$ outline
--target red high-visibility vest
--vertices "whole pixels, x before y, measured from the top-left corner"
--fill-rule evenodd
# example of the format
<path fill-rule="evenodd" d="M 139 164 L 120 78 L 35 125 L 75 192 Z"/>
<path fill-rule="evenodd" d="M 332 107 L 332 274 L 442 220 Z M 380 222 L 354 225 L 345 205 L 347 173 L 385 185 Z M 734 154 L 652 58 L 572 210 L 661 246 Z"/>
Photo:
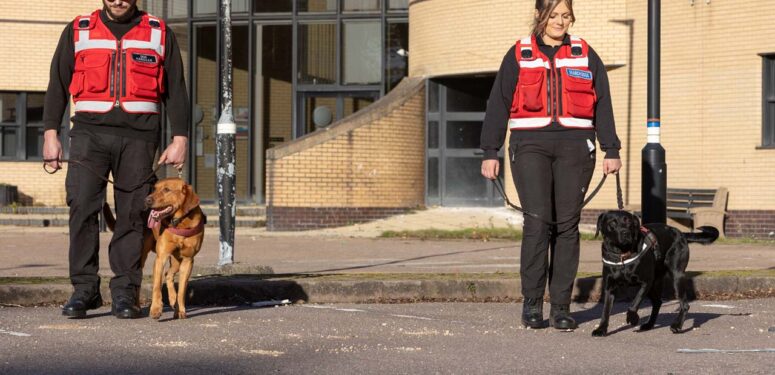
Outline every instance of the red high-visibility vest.
<path fill-rule="evenodd" d="M 557 121 L 560 125 L 571 128 L 594 129 L 593 121 L 597 96 L 594 87 L 594 77 L 589 67 L 588 44 L 580 38 L 571 35 L 571 45 L 562 45 L 552 61 L 538 49 L 535 35 L 519 40 L 516 45 L 516 57 L 520 70 L 510 112 L 509 128 L 513 130 L 534 129 L 547 126 L 553 121 Z"/>
<path fill-rule="evenodd" d="M 121 40 L 117 39 L 99 17 L 100 10 L 96 10 L 90 15 L 75 17 L 74 26 L 75 66 L 69 90 L 75 104 L 75 112 L 87 112 L 106 113 L 116 106 L 129 113 L 160 113 L 160 101 L 164 88 L 163 84 L 166 29 L 164 21 L 159 18 L 143 13 L 141 22 L 125 34 Z"/>

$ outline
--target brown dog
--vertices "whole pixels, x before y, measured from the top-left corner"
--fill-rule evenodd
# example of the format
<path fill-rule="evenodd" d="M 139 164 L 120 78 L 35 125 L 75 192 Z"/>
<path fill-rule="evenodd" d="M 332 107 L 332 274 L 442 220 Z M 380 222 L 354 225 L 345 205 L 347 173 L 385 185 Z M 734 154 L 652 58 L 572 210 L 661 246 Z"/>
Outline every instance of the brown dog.
<path fill-rule="evenodd" d="M 156 251 L 153 275 L 153 283 L 152 300 L 150 308 L 150 317 L 156 319 L 160 318 L 163 306 L 161 293 L 162 275 L 166 281 L 169 303 L 175 310 L 174 317 L 181 319 L 186 319 L 185 301 L 187 286 L 194 263 L 194 257 L 199 251 L 203 241 L 206 218 L 199 205 L 200 200 L 191 187 L 179 178 L 166 178 L 155 183 L 154 191 L 145 200 L 146 207 L 151 209 L 145 234 L 140 267 L 144 267 L 149 251 Z M 106 202 L 103 209 L 108 227 L 112 230 L 114 226 L 114 219 Z M 174 284 L 174 275 L 180 272 L 177 291 Z M 165 273 L 164 266 L 168 259 L 170 266 Z"/>

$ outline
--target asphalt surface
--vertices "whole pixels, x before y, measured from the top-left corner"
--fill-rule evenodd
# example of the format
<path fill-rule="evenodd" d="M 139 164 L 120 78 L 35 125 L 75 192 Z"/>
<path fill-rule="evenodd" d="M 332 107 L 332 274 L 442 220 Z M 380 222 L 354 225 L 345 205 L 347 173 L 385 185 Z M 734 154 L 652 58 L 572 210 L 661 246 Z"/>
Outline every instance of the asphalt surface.
<path fill-rule="evenodd" d="M 269 308 L 234 307 L 190 308 L 188 320 L 171 320 L 171 311 L 165 311 L 160 322 L 145 318 L 134 320 L 116 320 L 105 307 L 84 320 L 70 320 L 60 316 L 58 308 L 30 308 L 0 307 L 0 374 L 259 374 L 276 373 L 299 374 L 508 374 L 529 372 L 567 374 L 649 373 L 712 374 L 772 374 L 775 357 L 773 352 L 682 353 L 682 350 L 708 349 L 727 350 L 755 350 L 775 347 L 775 298 L 765 299 L 717 302 L 693 301 L 683 334 L 672 334 L 668 327 L 674 316 L 675 302 L 666 303 L 654 330 L 639 333 L 624 323 L 624 304 L 616 304 L 608 338 L 594 338 L 589 334 L 599 320 L 600 306 L 593 303 L 574 305 L 572 309 L 581 326 L 574 332 L 560 332 L 552 329 L 528 330 L 518 324 L 520 304 L 297 305 Z M 644 320 L 650 309 L 644 305 L 639 314 Z"/>

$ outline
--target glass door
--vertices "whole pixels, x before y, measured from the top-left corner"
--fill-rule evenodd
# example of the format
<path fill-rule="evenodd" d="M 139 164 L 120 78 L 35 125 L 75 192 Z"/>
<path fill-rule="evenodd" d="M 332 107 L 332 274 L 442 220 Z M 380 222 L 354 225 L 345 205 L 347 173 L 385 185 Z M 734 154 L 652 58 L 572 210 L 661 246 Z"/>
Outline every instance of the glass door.
<path fill-rule="evenodd" d="M 503 200 L 490 182 L 482 177 L 480 171 L 482 152 L 480 148 L 480 136 L 487 100 L 493 81 L 493 77 L 463 77 L 428 81 L 427 158 L 426 200 L 428 205 L 457 206 L 499 206 L 503 204 Z"/>

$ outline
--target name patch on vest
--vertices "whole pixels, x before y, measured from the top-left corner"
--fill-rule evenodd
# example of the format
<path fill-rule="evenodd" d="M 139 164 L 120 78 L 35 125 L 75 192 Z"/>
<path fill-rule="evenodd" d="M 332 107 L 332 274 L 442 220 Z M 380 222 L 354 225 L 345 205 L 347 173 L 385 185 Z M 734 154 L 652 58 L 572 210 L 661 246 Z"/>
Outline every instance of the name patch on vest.
<path fill-rule="evenodd" d="M 134 61 L 140 62 L 143 63 L 154 63 L 154 65 L 157 61 L 156 56 L 137 53 L 132 53 L 132 57 Z"/>
<path fill-rule="evenodd" d="M 593 76 L 591 72 L 582 70 L 567 68 L 566 67 L 566 71 L 568 75 L 568 76 L 581 79 L 588 80 L 592 80 Z"/>

